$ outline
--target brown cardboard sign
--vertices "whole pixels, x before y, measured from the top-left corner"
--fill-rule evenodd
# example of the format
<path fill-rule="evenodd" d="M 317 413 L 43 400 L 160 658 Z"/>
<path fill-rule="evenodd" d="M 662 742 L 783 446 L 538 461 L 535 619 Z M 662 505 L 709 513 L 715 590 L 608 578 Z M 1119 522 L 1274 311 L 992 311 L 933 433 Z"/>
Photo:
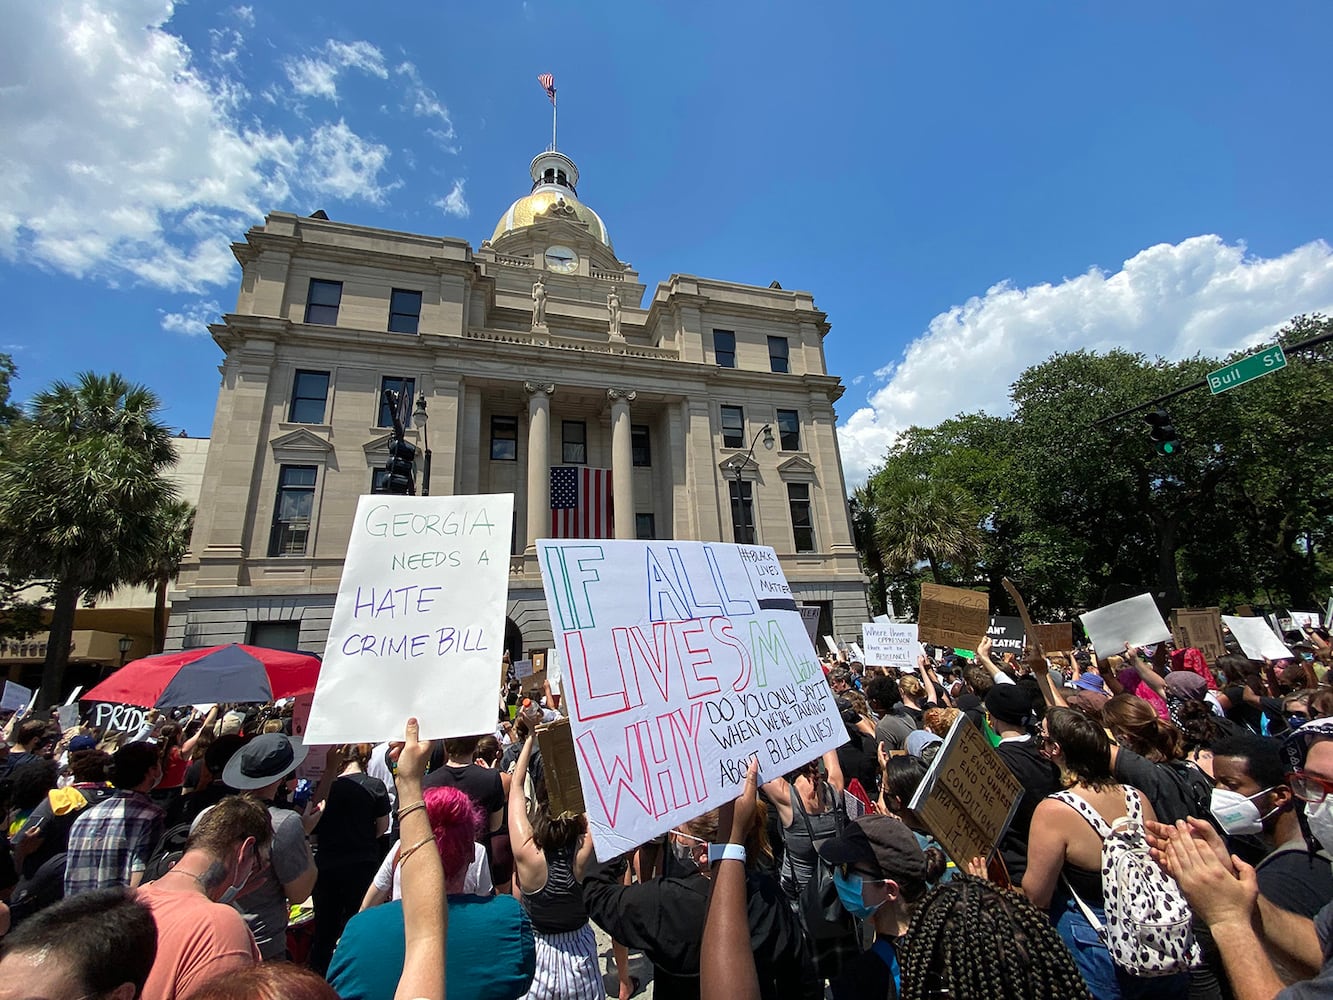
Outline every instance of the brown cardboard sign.
<path fill-rule="evenodd" d="M 1255 617 L 1255 614 L 1251 605 L 1245 604 L 1236 606 L 1236 615 L 1242 617 Z"/>
<path fill-rule="evenodd" d="M 581 814 L 586 811 L 579 775 L 571 727 L 567 717 L 536 728 L 536 732 L 548 794 L 550 814 L 554 817 L 566 812 Z"/>
<path fill-rule="evenodd" d="M 1220 609 L 1216 607 L 1200 609 L 1175 609 L 1172 614 L 1172 633 L 1177 648 L 1198 648 L 1210 663 L 1215 662 L 1217 658 L 1226 654 L 1226 648 L 1221 628 Z"/>
<path fill-rule="evenodd" d="M 952 648 L 973 650 L 986 635 L 990 622 L 988 595 L 982 592 L 944 586 L 931 583 L 923 583 L 921 587 L 921 600 L 918 621 L 920 641 Z"/>
<path fill-rule="evenodd" d="M 1000 838 L 1011 821 L 1024 789 L 983 735 L 966 716 L 960 716 L 954 723 L 909 806 L 912 812 L 939 842 L 951 860 L 962 870 L 974 856 L 989 861 Z"/>
<path fill-rule="evenodd" d="M 1039 624 L 1031 626 L 1029 633 L 1029 642 L 1040 646 L 1047 653 L 1055 651 L 1068 651 L 1073 649 L 1073 622 L 1068 622 L 1048 624 Z"/>

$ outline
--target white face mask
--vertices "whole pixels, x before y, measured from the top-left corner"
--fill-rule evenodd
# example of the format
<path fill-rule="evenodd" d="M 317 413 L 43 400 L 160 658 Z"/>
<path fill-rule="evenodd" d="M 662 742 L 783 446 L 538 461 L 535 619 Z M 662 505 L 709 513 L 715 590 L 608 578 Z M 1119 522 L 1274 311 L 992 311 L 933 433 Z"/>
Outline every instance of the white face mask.
<path fill-rule="evenodd" d="M 1321 802 L 1316 804 L 1306 803 L 1305 808 L 1305 813 L 1311 833 L 1325 850 L 1333 850 L 1333 797 L 1327 797 Z"/>
<path fill-rule="evenodd" d="M 1219 787 L 1212 790 L 1210 811 L 1225 833 L 1234 836 L 1252 835 L 1262 833 L 1264 820 L 1268 816 L 1261 816 L 1254 799 L 1270 792 L 1272 788 L 1265 789 L 1248 797 L 1234 791 Z"/>

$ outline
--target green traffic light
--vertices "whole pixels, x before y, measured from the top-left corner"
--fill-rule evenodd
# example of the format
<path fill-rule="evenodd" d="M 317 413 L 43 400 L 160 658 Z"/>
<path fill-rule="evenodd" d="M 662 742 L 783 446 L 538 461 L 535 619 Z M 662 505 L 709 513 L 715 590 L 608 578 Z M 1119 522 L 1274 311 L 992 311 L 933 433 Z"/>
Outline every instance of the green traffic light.
<path fill-rule="evenodd" d="M 1164 455 L 1170 455 L 1175 453 L 1176 449 L 1176 443 L 1169 441 L 1161 443 L 1161 450 Z"/>

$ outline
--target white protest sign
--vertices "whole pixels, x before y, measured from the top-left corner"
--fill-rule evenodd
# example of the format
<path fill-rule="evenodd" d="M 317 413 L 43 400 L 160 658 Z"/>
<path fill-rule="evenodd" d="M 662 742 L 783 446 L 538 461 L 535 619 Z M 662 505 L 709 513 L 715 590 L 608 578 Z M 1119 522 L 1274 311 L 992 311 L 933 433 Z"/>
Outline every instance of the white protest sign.
<path fill-rule="evenodd" d="M 892 623 L 892 619 L 888 614 L 874 615 L 873 622 L 877 624 L 888 624 Z"/>
<path fill-rule="evenodd" d="M 58 707 L 58 723 L 62 731 L 68 730 L 76 727 L 79 723 L 79 706 L 76 704 L 66 704 Z"/>
<path fill-rule="evenodd" d="M 362 496 L 357 508 L 307 730 L 310 743 L 332 744 L 400 739 L 407 717 L 418 717 L 423 740 L 489 733 L 494 728 L 496 675 L 503 651 L 513 494 L 462 496 Z"/>
<path fill-rule="evenodd" d="M 64 703 L 66 706 L 74 704 L 83 689 L 83 685 L 78 685 L 71 693 Z"/>
<path fill-rule="evenodd" d="M 840 651 L 838 645 L 833 636 L 826 635 L 822 637 L 824 642 L 830 653 L 836 656 Z"/>
<path fill-rule="evenodd" d="M 1222 615 L 1222 622 L 1227 626 L 1247 657 L 1254 660 L 1291 658 L 1292 654 L 1286 645 L 1279 640 L 1263 619 L 1256 617 L 1243 617 Z"/>
<path fill-rule="evenodd" d="M 863 664 L 865 663 L 865 654 L 859 644 L 854 641 L 850 645 L 850 650 L 854 660 Z"/>
<path fill-rule="evenodd" d="M 7 680 L 4 685 L 3 692 L 0 696 L 0 711 L 18 712 L 25 707 L 33 693 L 31 689 L 12 681 Z"/>
<path fill-rule="evenodd" d="M 557 648 L 552 647 L 547 650 L 547 679 L 556 689 L 561 680 L 560 661 Z"/>
<path fill-rule="evenodd" d="M 866 646 L 867 664 L 892 667 L 911 672 L 917 669 L 916 659 L 921 650 L 918 638 L 918 627 L 915 623 L 899 624 L 878 624 L 868 623 L 863 626 L 862 631 Z"/>
<path fill-rule="evenodd" d="M 1143 594 L 1080 615 L 1080 620 L 1098 656 L 1103 659 L 1110 656 L 1121 654 L 1127 643 L 1136 647 L 1171 640 L 1171 633 L 1150 595 Z"/>
<path fill-rule="evenodd" d="M 529 658 L 513 661 L 513 668 L 515 677 L 521 680 L 533 676 L 534 672 L 534 667 L 533 660 Z"/>
<path fill-rule="evenodd" d="M 846 732 L 774 551 L 767 547 L 684 541 L 540 540 L 537 548 L 551 624 L 558 648 L 581 781 L 598 858 L 606 861 L 736 796 L 752 758 L 758 758 L 760 783 L 781 776 L 847 741 Z"/>
<path fill-rule="evenodd" d="M 1320 617 L 1318 612 L 1313 612 L 1291 611 L 1289 613 L 1294 625 L 1299 628 L 1310 629 L 1320 626 Z"/>

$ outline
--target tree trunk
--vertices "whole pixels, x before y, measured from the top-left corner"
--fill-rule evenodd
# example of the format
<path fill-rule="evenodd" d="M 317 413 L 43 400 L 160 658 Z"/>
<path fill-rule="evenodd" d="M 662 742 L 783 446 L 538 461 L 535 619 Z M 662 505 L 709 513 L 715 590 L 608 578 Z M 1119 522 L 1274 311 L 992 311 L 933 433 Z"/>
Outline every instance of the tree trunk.
<path fill-rule="evenodd" d="M 928 551 L 926 555 L 929 567 L 931 571 L 934 583 L 938 585 L 943 585 L 944 581 L 933 552 Z"/>
<path fill-rule="evenodd" d="M 168 581 L 161 579 L 157 581 L 153 622 L 153 652 L 158 655 L 164 651 L 167 622 L 167 611 L 166 602 Z"/>
<path fill-rule="evenodd" d="M 1173 609 L 1181 606 L 1182 598 L 1176 557 L 1177 545 L 1177 522 L 1175 516 L 1165 516 L 1158 520 L 1159 551 L 1158 556 L 1158 593 L 1163 595 L 1159 601 L 1165 615 Z"/>
<path fill-rule="evenodd" d="M 63 679 L 71 649 L 73 625 L 80 589 L 76 583 L 70 580 L 62 580 L 56 585 L 46 654 L 36 709 L 44 711 L 61 702 Z"/>
<path fill-rule="evenodd" d="M 876 581 L 875 585 L 876 589 L 880 613 L 884 614 L 888 614 L 888 593 L 887 582 L 884 570 L 881 565 L 876 572 Z"/>

